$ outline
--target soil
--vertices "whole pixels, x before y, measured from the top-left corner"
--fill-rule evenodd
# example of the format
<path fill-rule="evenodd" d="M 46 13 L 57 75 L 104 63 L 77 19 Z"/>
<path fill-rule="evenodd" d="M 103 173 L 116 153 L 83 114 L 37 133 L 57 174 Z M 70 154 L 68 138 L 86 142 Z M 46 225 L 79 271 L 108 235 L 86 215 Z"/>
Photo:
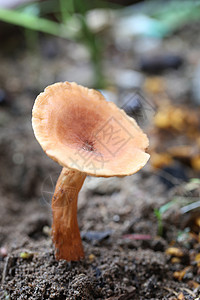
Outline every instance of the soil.
<path fill-rule="evenodd" d="M 152 170 L 150 163 L 138 173 L 130 177 L 106 179 L 98 178 L 87 178 L 79 198 L 78 219 L 86 258 L 79 262 L 56 261 L 50 232 L 51 222 L 51 211 L 50 206 L 55 184 L 61 168 L 44 154 L 34 136 L 31 125 L 31 112 L 35 97 L 48 85 L 57 81 L 74 80 L 86 85 L 90 85 L 91 63 L 80 45 L 76 45 L 76 55 L 79 55 L 79 60 L 71 54 L 75 43 L 54 38 L 41 37 L 37 51 L 31 52 L 18 46 L 12 56 L 4 49 L 0 56 L 0 78 L 1 90 L 5 93 L 0 104 L 0 276 L 1 286 L 0 299 L 70 299 L 108 299 L 112 300 L 169 299 L 195 299 L 199 296 L 200 274 L 199 267 L 194 258 L 200 251 L 199 239 L 195 239 L 199 231 L 195 223 L 199 213 L 182 215 L 178 207 L 174 206 L 163 215 L 163 235 L 158 237 L 158 223 L 154 210 L 169 202 L 177 193 L 184 194 L 184 182 L 170 189 L 161 179 L 160 173 Z M 169 49 L 169 43 L 174 51 L 182 51 L 185 61 L 189 60 L 181 70 L 168 71 L 163 77 L 169 84 L 167 91 L 174 103 L 179 103 L 182 99 L 187 104 L 189 90 L 184 85 L 191 72 L 191 61 L 199 57 L 198 38 L 192 45 L 190 32 L 195 32 L 197 24 L 187 27 L 164 41 L 159 50 L 161 54 L 164 49 Z M 115 70 L 117 60 L 120 67 L 135 66 L 138 59 L 137 54 L 133 57 L 117 50 L 106 53 L 104 59 L 105 68 Z M 189 178 L 196 177 L 197 173 L 186 165 L 181 165 Z M 170 255 L 166 250 L 173 246 L 181 251 L 182 255 Z M 174 273 L 186 269 L 184 276 L 177 278 Z M 177 77 L 177 85 L 172 84 Z M 5 47 L 11 43 L 10 38 Z"/>

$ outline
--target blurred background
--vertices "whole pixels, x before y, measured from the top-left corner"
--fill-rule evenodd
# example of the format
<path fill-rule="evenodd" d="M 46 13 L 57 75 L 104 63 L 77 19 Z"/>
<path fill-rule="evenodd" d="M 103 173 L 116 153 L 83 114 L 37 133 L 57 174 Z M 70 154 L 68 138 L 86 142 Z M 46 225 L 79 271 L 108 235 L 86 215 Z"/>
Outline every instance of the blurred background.
<path fill-rule="evenodd" d="M 35 98 L 46 86 L 59 81 L 74 81 L 82 85 L 100 90 L 108 101 L 113 101 L 135 119 L 149 136 L 150 144 L 148 151 L 152 156 L 148 164 L 140 173 L 127 178 L 117 179 L 88 178 L 79 200 L 79 222 L 81 230 L 84 234 L 86 250 L 91 241 L 87 239 L 87 232 L 104 232 L 111 244 L 117 236 L 121 247 L 129 247 L 131 243 L 136 243 L 133 236 L 125 243 L 121 236 L 137 233 L 150 236 L 153 244 L 155 235 L 160 237 L 159 251 L 163 251 L 172 240 L 184 247 L 192 238 L 193 244 L 187 248 L 198 254 L 200 221 L 199 217 L 200 165 L 200 37 L 200 1 L 155 0 L 145 1 L 121 0 L 90 0 L 86 1 L 76 0 L 0 0 L 0 235 L 0 243 L 1 269 L 4 270 L 5 257 L 10 253 L 26 247 L 30 250 L 35 242 L 39 250 L 46 245 L 47 249 L 52 248 L 50 236 L 51 217 L 50 204 L 56 180 L 61 168 L 44 154 L 33 134 L 31 123 L 31 111 Z M 140 237 L 136 247 L 146 247 L 156 251 L 151 244 L 144 246 L 145 235 Z M 14 284 L 12 275 L 7 274 L 10 285 Z M 179 265 L 187 266 L 188 262 L 178 261 Z M 200 285 L 200 279 L 195 279 L 196 284 Z M 92 197 L 92 202 L 86 201 Z"/>

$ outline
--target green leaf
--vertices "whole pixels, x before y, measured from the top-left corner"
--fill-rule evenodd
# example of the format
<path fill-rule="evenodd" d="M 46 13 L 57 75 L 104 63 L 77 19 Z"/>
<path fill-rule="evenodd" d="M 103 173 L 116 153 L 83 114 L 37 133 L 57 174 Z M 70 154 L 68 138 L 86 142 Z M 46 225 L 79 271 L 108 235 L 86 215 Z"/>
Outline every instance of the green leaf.
<path fill-rule="evenodd" d="M 54 35 L 65 38 L 70 38 L 66 26 L 63 24 L 59 24 L 55 22 L 42 18 L 32 15 L 31 14 L 17 11 L 5 9 L 0 8 L 0 20 L 6 22 L 26 28 Z"/>

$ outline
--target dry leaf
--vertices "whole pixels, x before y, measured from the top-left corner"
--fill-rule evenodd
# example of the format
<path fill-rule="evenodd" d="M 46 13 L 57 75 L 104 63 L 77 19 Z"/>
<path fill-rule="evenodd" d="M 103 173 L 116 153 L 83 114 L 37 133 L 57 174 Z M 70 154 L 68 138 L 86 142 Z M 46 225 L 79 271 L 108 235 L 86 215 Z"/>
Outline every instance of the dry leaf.
<path fill-rule="evenodd" d="M 151 165 L 155 168 L 161 168 L 165 166 L 167 166 L 171 164 L 173 160 L 171 156 L 167 153 L 152 153 L 151 156 L 151 161 L 150 159 Z"/>
<path fill-rule="evenodd" d="M 176 263 L 180 263 L 181 262 L 180 258 L 176 257 L 172 257 L 171 262 L 171 263 L 175 264 Z"/>
<path fill-rule="evenodd" d="M 191 162 L 192 168 L 198 171 L 200 170 L 200 155 L 196 155 L 198 156 L 194 156 L 191 160 Z"/>
<path fill-rule="evenodd" d="M 179 257 L 183 257 L 184 255 L 183 251 L 181 249 L 174 247 L 168 247 L 170 248 L 166 249 L 165 253 L 172 256 Z"/>
<path fill-rule="evenodd" d="M 195 289 L 199 287 L 200 285 L 200 284 L 195 281 L 192 280 L 188 281 L 188 283 L 189 287 Z"/>
<path fill-rule="evenodd" d="M 147 93 L 157 94 L 161 93 L 165 91 L 165 84 L 163 78 L 159 77 L 150 77 L 146 79 L 144 85 L 144 89 L 145 89 Z"/>
<path fill-rule="evenodd" d="M 199 217 L 198 218 L 197 217 L 195 221 L 196 225 L 200 227 L 200 217 Z"/>
<path fill-rule="evenodd" d="M 189 267 L 187 267 L 180 271 L 176 271 L 173 273 L 173 277 L 178 280 L 181 281 L 189 269 L 191 269 L 190 265 Z"/>
<path fill-rule="evenodd" d="M 200 267 L 200 253 L 198 253 L 195 257 L 195 262 L 197 262 L 197 266 Z"/>
<path fill-rule="evenodd" d="M 181 300 L 185 300 L 184 294 L 181 292 L 178 296 L 178 298 L 176 299 Z"/>

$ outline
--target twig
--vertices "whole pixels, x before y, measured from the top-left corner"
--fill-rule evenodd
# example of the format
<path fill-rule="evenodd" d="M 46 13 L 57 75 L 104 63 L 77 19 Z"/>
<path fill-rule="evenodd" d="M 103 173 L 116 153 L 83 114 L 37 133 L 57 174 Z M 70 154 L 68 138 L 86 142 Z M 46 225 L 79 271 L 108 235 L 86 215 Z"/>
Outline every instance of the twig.
<path fill-rule="evenodd" d="M 184 287 L 180 289 L 183 291 L 185 291 L 192 296 L 195 297 L 195 295 L 190 289 L 186 288 L 185 288 Z"/>
<path fill-rule="evenodd" d="M 11 257 L 9 256 L 6 257 L 6 258 L 4 267 L 2 277 L 2 284 L 3 284 L 8 273 L 9 266 L 11 261 Z"/>
<path fill-rule="evenodd" d="M 178 296 L 178 293 L 174 290 L 170 288 L 166 287 L 162 287 L 169 292 L 173 293 L 175 296 Z"/>
<path fill-rule="evenodd" d="M 196 201 L 197 202 L 194 202 L 188 205 L 183 207 L 180 209 L 182 214 L 186 213 L 190 211 L 200 207 L 200 201 Z M 197 198 L 195 197 L 195 200 L 199 198 Z"/>

